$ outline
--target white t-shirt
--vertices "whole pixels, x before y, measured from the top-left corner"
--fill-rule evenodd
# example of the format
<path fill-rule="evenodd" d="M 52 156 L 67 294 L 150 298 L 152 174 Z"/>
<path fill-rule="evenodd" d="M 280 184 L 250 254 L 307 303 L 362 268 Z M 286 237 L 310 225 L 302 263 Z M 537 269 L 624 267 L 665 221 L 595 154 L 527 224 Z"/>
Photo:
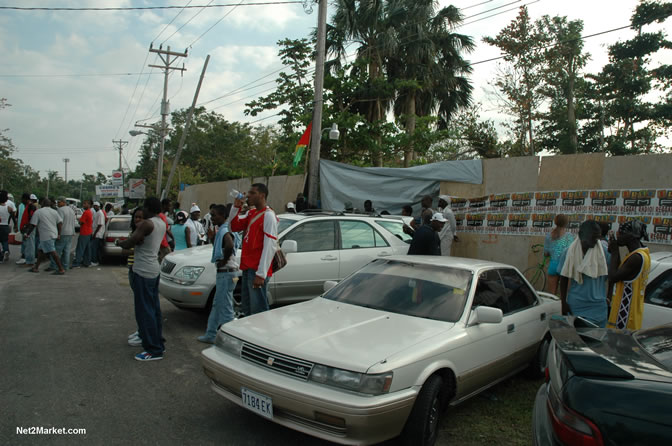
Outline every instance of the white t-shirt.
<path fill-rule="evenodd" d="M 5 226 L 9 224 L 10 218 L 10 214 L 12 214 L 16 211 L 16 207 L 11 200 L 7 200 L 4 204 L 0 205 L 0 225 Z"/>
<path fill-rule="evenodd" d="M 190 218 L 188 218 L 185 224 L 190 230 L 190 243 L 192 247 L 197 246 L 198 236 L 199 238 L 199 232 L 196 226 L 196 223 L 201 227 L 200 222 L 196 222 L 195 221 Z"/>
<path fill-rule="evenodd" d="M 76 215 L 73 209 L 66 205 L 59 207 L 57 211 L 61 216 L 63 220 L 61 232 L 61 235 L 67 236 L 68 235 L 75 235 L 75 225 Z"/>
<path fill-rule="evenodd" d="M 58 235 L 58 229 L 57 224 L 64 222 L 61 216 L 57 211 L 50 207 L 42 207 L 35 212 L 30 220 L 30 224 L 36 226 L 39 233 L 40 240 L 44 240 L 57 239 Z"/>
<path fill-rule="evenodd" d="M 105 216 L 104 211 L 100 210 L 96 212 L 94 217 L 92 229 L 95 232 L 99 224 L 102 227 L 98 231 L 95 236 L 96 239 L 103 239 L 105 231 Z"/>

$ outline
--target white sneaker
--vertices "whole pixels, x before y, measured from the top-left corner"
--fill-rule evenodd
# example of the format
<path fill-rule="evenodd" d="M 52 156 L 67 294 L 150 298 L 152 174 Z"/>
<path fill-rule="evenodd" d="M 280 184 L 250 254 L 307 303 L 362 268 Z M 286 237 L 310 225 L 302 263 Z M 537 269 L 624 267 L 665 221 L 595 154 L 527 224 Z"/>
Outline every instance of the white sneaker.
<path fill-rule="evenodd" d="M 91 266 L 95 266 L 93 267 L 99 266 L 99 263 L 93 262 L 92 261 Z"/>
<path fill-rule="evenodd" d="M 133 332 L 132 334 L 128 335 L 128 339 L 134 338 L 135 337 L 139 337 L 139 332 L 137 331 Z"/>
<path fill-rule="evenodd" d="M 8 251 L 4 253 L 4 260 L 8 260 L 10 255 L 9 251 Z"/>
<path fill-rule="evenodd" d="M 26 264 L 26 262 L 25 258 L 22 258 L 15 262 L 17 265 L 21 265 Z"/>
<path fill-rule="evenodd" d="M 137 347 L 138 346 L 142 346 L 142 341 L 140 337 L 136 337 L 128 339 L 128 344 L 131 346 Z"/>

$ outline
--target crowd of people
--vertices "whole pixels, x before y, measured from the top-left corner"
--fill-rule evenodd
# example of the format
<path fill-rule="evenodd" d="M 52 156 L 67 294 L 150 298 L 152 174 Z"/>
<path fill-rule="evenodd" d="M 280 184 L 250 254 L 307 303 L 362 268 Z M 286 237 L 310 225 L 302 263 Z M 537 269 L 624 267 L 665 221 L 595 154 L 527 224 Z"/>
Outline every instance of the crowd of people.
<path fill-rule="evenodd" d="M 198 340 L 210 344 L 214 343 L 218 327 L 234 319 L 233 295 L 236 279 L 241 281 L 242 313 L 249 315 L 268 310 L 267 287 L 273 272 L 273 261 L 277 251 L 278 217 L 267 204 L 269 192 L 265 184 L 255 183 L 229 205 L 212 204 L 202 219 L 200 207 L 193 202 L 187 212 L 166 199 L 149 198 L 132 211 L 129 238 L 115 241 L 128 255 L 129 283 L 133 291 L 137 330 L 128 337 L 128 344 L 144 348 L 134 358 L 140 361 L 162 360 L 165 350 L 158 290 L 161 261 L 168 253 L 207 243 L 212 244 L 211 262 L 216 265 L 216 291 L 205 332 Z M 650 264 L 650 255 L 642 240 L 648 240 L 645 225 L 636 220 L 621 224 L 615 237 L 609 226 L 592 221 L 582 222 L 576 238 L 568 229 L 568 216 L 558 214 L 544 244 L 544 253 L 550 260 L 548 271 L 548 291 L 561 296 L 563 314 L 579 315 L 600 327 L 636 329 L 641 327 L 644 295 Z M 9 259 L 8 239 L 12 222 L 21 241 L 21 259 L 15 263 L 28 266 L 31 272 L 38 273 L 40 265 L 48 259 L 51 274 L 64 275 L 68 269 L 95 266 L 99 263 L 107 219 L 114 213 L 109 202 L 103 210 L 99 202 L 84 201 L 82 215 L 78 218 L 64 198 L 56 199 L 56 205 L 46 198 L 39 203 L 35 194 L 24 193 L 19 208 L 10 200 L 7 191 L 0 191 L 0 262 Z M 414 217 L 411 205 L 403 206 L 402 216 L 410 218 L 410 224 L 404 226 L 404 232 L 412 236 L 408 254 L 450 256 L 453 242 L 458 240 L 456 221 L 450 206 L 451 196 L 440 195 L 437 210 L 432 209 L 433 198 L 429 196 L 423 197 L 419 214 Z M 376 214 L 372 201 L 365 200 L 362 213 L 349 202 L 344 203 L 344 212 Z M 286 205 L 285 212 L 303 212 L 308 205 L 300 193 L 296 200 Z M 72 266 L 70 249 L 77 221 L 79 234 Z M 621 260 L 619 247 L 627 247 L 629 253 Z"/>

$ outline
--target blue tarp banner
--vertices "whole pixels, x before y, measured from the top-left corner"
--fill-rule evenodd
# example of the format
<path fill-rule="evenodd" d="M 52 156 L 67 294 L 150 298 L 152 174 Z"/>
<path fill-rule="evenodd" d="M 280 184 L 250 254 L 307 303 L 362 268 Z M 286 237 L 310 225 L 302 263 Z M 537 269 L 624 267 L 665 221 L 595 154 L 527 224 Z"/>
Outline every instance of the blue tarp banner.
<path fill-rule="evenodd" d="M 482 184 L 483 178 L 481 160 L 448 161 L 407 168 L 358 167 L 326 160 L 320 160 L 320 187 L 322 209 L 343 210 L 345 202 L 351 202 L 356 209 L 363 210 L 364 200 L 371 200 L 376 211 L 386 210 L 392 214 L 400 214 L 403 205 L 411 205 L 417 210 L 422 197 L 426 195 L 438 197 L 441 181 L 449 181 L 476 184 Z"/>

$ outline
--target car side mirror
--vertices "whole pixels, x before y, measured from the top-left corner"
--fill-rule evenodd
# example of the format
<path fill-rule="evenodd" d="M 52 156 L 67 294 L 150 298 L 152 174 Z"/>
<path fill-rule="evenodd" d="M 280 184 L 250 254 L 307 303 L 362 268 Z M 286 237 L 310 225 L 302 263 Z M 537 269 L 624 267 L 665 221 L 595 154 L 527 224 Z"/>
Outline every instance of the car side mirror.
<path fill-rule="evenodd" d="M 285 255 L 298 252 L 298 246 L 296 241 L 292 240 L 286 240 L 282 243 L 281 248 Z"/>
<path fill-rule="evenodd" d="M 469 323 L 469 326 L 484 323 L 489 323 L 494 324 L 501 323 L 503 319 L 503 313 L 501 309 L 492 307 L 484 306 L 478 306 L 472 313 Z"/>
<path fill-rule="evenodd" d="M 323 285 L 323 290 L 325 293 L 337 285 L 337 283 L 336 281 L 328 280 L 329 281 L 325 281 Z"/>

